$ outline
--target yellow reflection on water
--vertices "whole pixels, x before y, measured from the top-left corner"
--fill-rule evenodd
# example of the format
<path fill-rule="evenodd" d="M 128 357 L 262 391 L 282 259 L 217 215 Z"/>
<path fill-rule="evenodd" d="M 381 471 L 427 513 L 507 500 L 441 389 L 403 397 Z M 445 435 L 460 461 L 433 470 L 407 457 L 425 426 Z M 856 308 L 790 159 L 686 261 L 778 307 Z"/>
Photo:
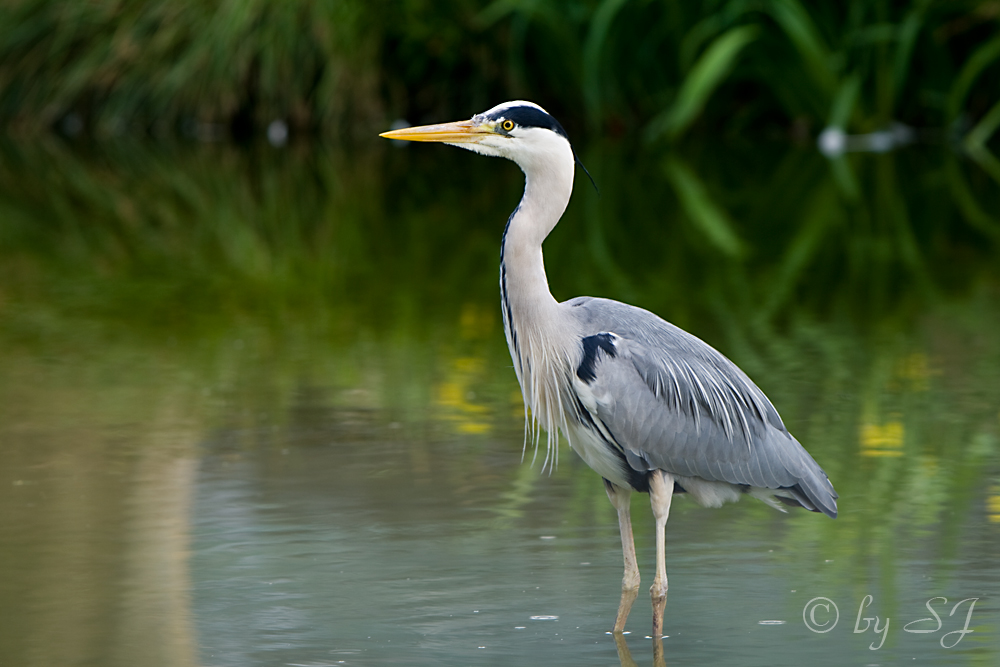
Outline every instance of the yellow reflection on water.
<path fill-rule="evenodd" d="M 471 435 L 479 435 L 491 432 L 493 428 L 489 409 L 477 396 L 475 387 L 487 378 L 486 358 L 480 356 L 459 356 L 449 364 L 446 377 L 436 388 L 435 404 L 442 409 L 442 418 L 454 422 L 456 432 Z M 496 334 L 496 319 L 495 308 L 476 303 L 467 303 L 462 306 L 458 324 L 460 339 L 466 341 L 487 339 Z"/>
<path fill-rule="evenodd" d="M 861 448 L 861 455 L 869 457 L 897 457 L 902 455 L 902 448 L 904 437 L 904 425 L 898 421 L 891 421 L 881 425 L 872 423 L 862 424 L 860 436 Z"/>
<path fill-rule="evenodd" d="M 459 321 L 459 328 L 461 337 L 466 340 L 487 338 L 494 333 L 495 325 L 495 308 L 487 308 L 479 304 L 471 303 L 465 303 L 462 308 Z"/>
<path fill-rule="evenodd" d="M 485 362 L 482 357 L 459 357 L 451 363 L 446 379 L 437 386 L 436 404 L 443 409 L 443 418 L 454 422 L 456 430 L 460 433 L 477 435 L 488 433 L 493 429 L 489 419 L 489 409 L 483 404 L 476 402 L 476 395 L 473 389 L 474 382 L 484 374 Z"/>
<path fill-rule="evenodd" d="M 993 486 L 990 490 L 990 495 L 988 496 L 986 501 L 987 515 L 988 520 L 993 523 L 1000 523 L 1000 486 Z"/>
<path fill-rule="evenodd" d="M 530 407 L 524 406 L 523 395 L 519 389 L 510 393 L 510 403 L 512 407 L 511 414 L 513 418 L 518 419 L 529 416 L 530 414 Z"/>
<path fill-rule="evenodd" d="M 913 391 L 929 391 L 929 379 L 932 373 L 927 355 L 921 352 L 917 352 L 906 356 L 899 360 L 896 371 L 899 378 L 908 383 L 909 389 Z"/>

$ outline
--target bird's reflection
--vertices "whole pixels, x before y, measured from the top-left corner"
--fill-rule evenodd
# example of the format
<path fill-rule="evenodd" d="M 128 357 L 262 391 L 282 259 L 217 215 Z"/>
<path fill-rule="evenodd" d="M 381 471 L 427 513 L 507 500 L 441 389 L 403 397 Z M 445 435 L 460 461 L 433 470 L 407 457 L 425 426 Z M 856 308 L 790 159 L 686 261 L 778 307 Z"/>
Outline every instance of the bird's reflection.
<path fill-rule="evenodd" d="M 613 635 L 620 662 L 622 667 L 638 667 L 638 665 L 632 657 L 624 633 L 620 632 L 614 632 Z M 652 638 L 653 654 L 653 667 L 666 667 L 663 645 L 661 637 Z"/>

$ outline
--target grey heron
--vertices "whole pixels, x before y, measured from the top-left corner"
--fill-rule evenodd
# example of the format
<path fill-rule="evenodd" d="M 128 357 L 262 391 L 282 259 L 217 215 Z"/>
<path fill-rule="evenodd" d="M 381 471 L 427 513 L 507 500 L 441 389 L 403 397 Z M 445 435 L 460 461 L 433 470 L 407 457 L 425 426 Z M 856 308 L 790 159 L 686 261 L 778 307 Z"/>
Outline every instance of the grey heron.
<path fill-rule="evenodd" d="M 624 558 L 622 593 L 614 630 L 621 633 L 639 587 L 640 577 L 635 555 L 629 507 L 632 491 L 648 493 L 655 519 L 656 572 L 650 592 L 653 604 L 653 637 L 661 637 L 667 589 L 664 533 L 674 493 L 686 493 L 704 507 L 718 507 L 747 493 L 775 507 L 795 506 L 837 517 L 836 493 L 826 474 L 787 429 L 769 399 L 737 366 L 705 342 L 641 308 L 602 298 L 579 297 L 560 303 L 549 292 L 541 245 L 560 219 L 569 202 L 578 161 L 563 126 L 538 105 L 524 100 L 502 103 L 465 121 L 394 130 L 380 135 L 390 139 L 444 143 L 516 162 L 525 174 L 525 193 L 507 222 L 501 241 L 500 284 L 504 330 L 532 427 L 547 431 L 547 454 L 555 458 L 559 431 L 589 466 L 603 477 L 607 494 L 617 511 Z"/>

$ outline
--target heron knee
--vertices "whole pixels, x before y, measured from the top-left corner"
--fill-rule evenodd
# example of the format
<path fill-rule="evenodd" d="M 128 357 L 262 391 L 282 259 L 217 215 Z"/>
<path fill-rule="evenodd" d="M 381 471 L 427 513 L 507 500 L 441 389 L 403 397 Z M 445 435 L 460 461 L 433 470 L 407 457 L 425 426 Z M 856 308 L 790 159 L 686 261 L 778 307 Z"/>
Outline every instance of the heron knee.
<path fill-rule="evenodd" d="M 604 478 L 605 490 L 610 501 L 616 510 L 620 511 L 629 509 L 632 490 L 618 486 Z"/>

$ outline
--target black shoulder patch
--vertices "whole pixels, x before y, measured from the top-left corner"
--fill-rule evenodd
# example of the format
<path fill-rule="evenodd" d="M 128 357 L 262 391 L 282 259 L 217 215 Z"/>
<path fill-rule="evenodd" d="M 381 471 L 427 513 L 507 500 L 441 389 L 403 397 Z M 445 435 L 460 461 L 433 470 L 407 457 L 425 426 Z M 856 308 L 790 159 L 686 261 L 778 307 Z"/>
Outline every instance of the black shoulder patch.
<path fill-rule="evenodd" d="M 511 120 L 519 126 L 524 127 L 537 127 L 551 130 L 562 136 L 568 140 L 568 136 L 566 132 L 559 122 L 549 114 L 533 106 L 513 106 L 505 109 L 495 114 L 498 118 L 500 117 Z"/>
<path fill-rule="evenodd" d="M 616 350 L 613 341 L 613 336 L 609 333 L 601 333 L 582 338 L 583 356 L 576 372 L 580 379 L 589 384 L 596 379 L 595 369 L 599 351 L 604 351 L 609 357 L 616 358 Z"/>

